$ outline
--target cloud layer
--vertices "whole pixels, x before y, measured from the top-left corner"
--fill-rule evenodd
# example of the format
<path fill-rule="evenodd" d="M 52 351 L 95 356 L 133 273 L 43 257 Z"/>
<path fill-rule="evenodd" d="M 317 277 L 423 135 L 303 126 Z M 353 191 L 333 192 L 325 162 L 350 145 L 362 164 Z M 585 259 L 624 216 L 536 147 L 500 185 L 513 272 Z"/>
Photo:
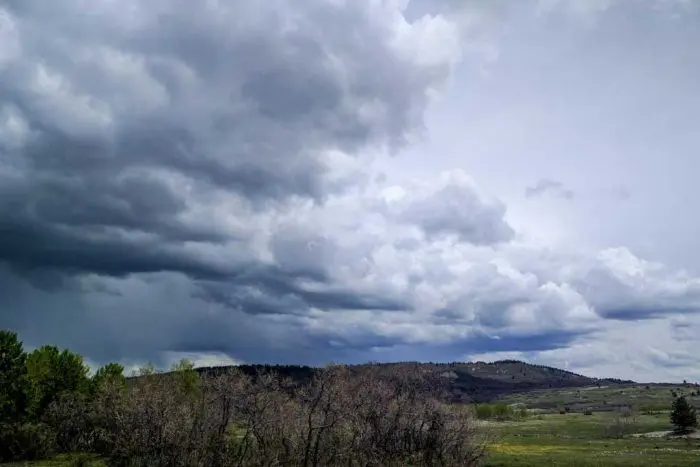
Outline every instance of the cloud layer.
<path fill-rule="evenodd" d="M 597 345 L 614 329 L 671 319 L 668 332 L 681 335 L 694 325 L 700 305 L 700 278 L 641 258 L 622 245 L 593 250 L 548 247 L 524 234 L 510 221 L 508 205 L 457 164 L 441 173 L 407 177 L 402 169 L 402 154 L 426 133 L 425 115 L 435 100 L 457 90 L 449 85 L 461 60 L 489 65 L 476 41 L 487 41 L 494 18 L 504 18 L 504 6 L 415 14 L 401 1 L 217 2 L 62 2 L 60 6 L 25 0 L 0 6 L 0 301 L 0 326 L 17 329 L 30 346 L 49 342 L 70 346 L 95 361 L 163 361 L 185 354 L 209 362 L 213 360 L 322 364 L 329 361 L 396 360 L 448 360 L 514 352 L 526 358 L 569 363 L 562 356 Z M 692 363 L 680 348 L 646 349 L 649 364 L 672 368 Z M 575 202 L 574 191 L 544 177 L 526 195 L 552 194 Z M 579 356 L 578 368 L 593 370 L 588 359 Z"/>

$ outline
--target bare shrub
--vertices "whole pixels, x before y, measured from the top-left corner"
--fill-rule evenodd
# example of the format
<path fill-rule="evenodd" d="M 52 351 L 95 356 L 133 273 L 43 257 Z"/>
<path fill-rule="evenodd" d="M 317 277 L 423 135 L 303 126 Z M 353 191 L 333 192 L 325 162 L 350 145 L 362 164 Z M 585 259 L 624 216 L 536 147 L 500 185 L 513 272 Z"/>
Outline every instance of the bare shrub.
<path fill-rule="evenodd" d="M 204 428 L 205 405 L 201 391 L 187 391 L 187 386 L 180 384 L 176 375 L 148 375 L 138 379 L 126 394 L 104 394 L 111 402 L 110 412 L 106 412 L 100 417 L 104 447 L 115 465 L 139 465 L 150 466 L 155 465 L 186 466 L 205 465 L 207 452 L 205 448 L 210 435 Z"/>
<path fill-rule="evenodd" d="M 476 439 L 473 420 L 468 411 L 457 411 L 431 397 L 423 396 L 420 389 L 421 375 L 396 366 L 387 378 L 358 378 L 352 390 L 347 392 L 348 401 L 346 405 L 349 409 L 347 416 L 349 421 L 354 454 L 360 465 L 474 465 L 481 458 L 483 451 Z"/>
<path fill-rule="evenodd" d="M 636 431 L 638 420 L 637 412 L 632 407 L 622 407 L 616 411 L 611 421 L 604 426 L 604 436 L 610 438 L 621 438 Z"/>
<path fill-rule="evenodd" d="M 469 410 L 451 407 L 439 400 L 441 378 L 435 379 L 433 373 L 417 371 L 410 365 L 391 367 L 357 367 L 332 366 L 317 371 L 312 379 L 301 386 L 271 373 L 260 373 L 250 378 L 235 370 L 194 380 L 189 368 L 169 374 L 146 372 L 128 387 L 107 383 L 98 390 L 90 409 L 83 410 L 76 399 L 61 400 L 50 412 L 56 426 L 66 426 L 64 446 L 89 446 L 92 450 L 110 458 L 113 465 L 130 466 L 345 466 L 470 466 L 479 464 L 484 454 L 484 440 Z M 77 415 L 75 422 L 70 420 L 70 413 Z M 90 434 L 82 437 L 81 430 Z"/>

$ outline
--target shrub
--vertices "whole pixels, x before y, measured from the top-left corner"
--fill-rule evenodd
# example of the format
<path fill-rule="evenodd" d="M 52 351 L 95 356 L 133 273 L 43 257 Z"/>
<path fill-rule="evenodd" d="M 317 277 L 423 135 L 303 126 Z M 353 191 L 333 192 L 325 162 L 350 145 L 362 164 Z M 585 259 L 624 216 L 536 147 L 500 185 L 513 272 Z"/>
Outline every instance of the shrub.
<path fill-rule="evenodd" d="M 636 431 L 637 422 L 638 420 L 637 413 L 630 407 L 623 407 L 613 414 L 613 419 L 603 426 L 604 436 L 610 438 L 621 438 Z"/>
<path fill-rule="evenodd" d="M 476 418 L 482 420 L 489 420 L 489 419 L 501 421 L 518 419 L 528 417 L 528 410 L 524 407 L 517 408 L 505 403 L 483 403 L 481 404 L 475 404 L 473 407 Z"/>
<path fill-rule="evenodd" d="M 658 403 L 653 403 L 651 404 L 645 404 L 640 406 L 640 410 L 643 414 L 648 415 L 654 415 L 668 410 L 668 406 L 666 404 Z"/>
<path fill-rule="evenodd" d="M 493 418 L 493 409 L 491 404 L 475 404 L 474 407 L 474 411 L 477 418 L 481 420 L 484 420 Z"/>
<path fill-rule="evenodd" d="M 59 452 L 67 453 L 81 451 L 87 451 L 92 450 L 93 421 L 91 404 L 86 394 L 76 392 L 69 392 L 63 394 L 49 406 L 43 419 L 56 432 L 56 447 Z"/>
<path fill-rule="evenodd" d="M 248 376 L 233 368 L 201 378 L 190 362 L 181 361 L 168 373 L 157 373 L 152 366 L 144 368 L 133 380 L 125 381 L 122 367 L 113 363 L 102 368 L 90 379 L 81 356 L 50 346 L 40 347 L 25 358 L 14 334 L 0 334 L 0 395 L 0 462 L 46 458 L 57 452 L 85 451 L 107 457 L 114 466 L 226 467 L 287 465 L 291 466 L 382 465 L 391 466 L 478 465 L 484 456 L 486 441 L 482 427 L 474 422 L 473 411 L 445 404 L 446 382 L 437 372 L 411 364 L 360 367 L 332 366 L 311 372 L 306 383 L 293 383 L 270 371 Z M 500 403 L 477 406 L 474 412 L 501 420 L 525 416 L 528 411 Z M 88 457 L 75 458 L 75 465 L 86 465 Z"/>
<path fill-rule="evenodd" d="M 55 453 L 55 435 L 51 428 L 45 424 L 37 423 L 23 423 L 21 424 L 6 424 L 0 425 L 0 461 L 33 460 L 47 458 Z"/>
<path fill-rule="evenodd" d="M 320 371 L 306 385 L 296 386 L 272 373 L 263 373 L 251 378 L 234 371 L 202 379 L 200 389 L 189 394 L 173 374 L 138 378 L 128 391 L 114 394 L 104 390 L 96 401 L 96 427 L 107 440 L 104 451 L 118 465 L 222 466 L 227 465 L 298 465 L 319 466 L 348 465 L 352 462 L 362 465 L 476 465 L 484 454 L 484 441 L 473 422 L 469 411 L 455 409 L 424 393 L 431 384 L 429 375 L 416 375 L 411 368 L 397 368 L 388 373 L 369 370 L 353 374 L 347 367 L 329 367 Z"/>

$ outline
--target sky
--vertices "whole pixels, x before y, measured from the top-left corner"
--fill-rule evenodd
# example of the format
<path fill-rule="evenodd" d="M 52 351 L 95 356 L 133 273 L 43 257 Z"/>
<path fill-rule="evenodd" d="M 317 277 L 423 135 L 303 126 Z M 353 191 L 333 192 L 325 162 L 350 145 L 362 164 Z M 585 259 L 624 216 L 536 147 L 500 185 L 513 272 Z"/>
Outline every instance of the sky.
<path fill-rule="evenodd" d="M 244 362 L 318 365 L 375 361 L 455 361 L 515 358 L 596 376 L 651 381 L 700 380 L 700 361 L 696 336 L 700 335 L 700 219 L 692 210 L 700 195 L 700 131 L 700 3 L 690 0 L 271 0 L 267 2 L 138 0 L 7 0 L 0 5 L 0 327 L 17 331 L 28 349 L 51 343 L 81 353 L 93 366 L 116 360 L 130 367 L 149 361 L 163 367 L 184 356 L 201 365 Z"/>

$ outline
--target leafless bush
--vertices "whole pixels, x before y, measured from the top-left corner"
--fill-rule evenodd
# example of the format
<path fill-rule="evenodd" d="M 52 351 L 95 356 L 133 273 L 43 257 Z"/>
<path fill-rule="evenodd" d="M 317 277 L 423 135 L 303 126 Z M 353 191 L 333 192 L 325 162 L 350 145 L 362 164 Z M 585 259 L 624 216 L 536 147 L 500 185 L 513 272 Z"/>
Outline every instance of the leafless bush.
<path fill-rule="evenodd" d="M 101 395 L 104 400 L 101 405 L 107 408 L 99 415 L 101 432 L 106 453 L 116 465 L 151 465 L 186 466 L 207 465 L 207 445 L 211 438 L 206 425 L 206 407 L 203 392 L 188 387 L 179 380 L 178 375 L 149 375 L 139 378 L 127 393 L 113 387 L 118 393 L 107 391 Z"/>
<path fill-rule="evenodd" d="M 347 367 L 337 366 L 320 370 L 312 381 L 292 395 L 287 395 L 272 377 L 260 378 L 253 397 L 243 404 L 240 412 L 244 417 L 237 422 L 246 429 L 242 438 L 246 444 L 244 465 L 291 465 L 314 466 L 349 465 L 365 466 L 372 465 L 459 465 L 463 466 L 476 465 L 483 456 L 483 444 L 479 441 L 472 418 L 467 411 L 457 411 L 430 397 L 424 397 L 421 376 L 399 367 L 379 378 L 373 369 L 354 375 Z"/>
<path fill-rule="evenodd" d="M 440 380 L 407 365 L 386 368 L 334 366 L 319 370 L 307 384 L 298 386 L 271 373 L 261 373 L 252 378 L 234 370 L 214 376 L 203 377 L 200 384 L 193 384 L 192 373 L 180 372 L 164 375 L 146 375 L 139 378 L 127 389 L 114 385 L 101 388 L 88 414 L 83 414 L 73 401 L 66 400 L 55 407 L 55 419 L 67 426 L 68 440 L 84 440 L 75 434 L 78 426 L 92 429 L 89 442 L 79 441 L 111 459 L 114 465 L 133 466 L 266 466 L 398 466 L 413 465 L 436 466 L 476 466 L 484 455 L 484 443 L 469 411 L 452 408 L 437 400 Z M 89 420 L 73 426 L 66 415 L 72 411 Z"/>
<path fill-rule="evenodd" d="M 614 413 L 614 418 L 604 426 L 604 436 L 611 438 L 621 438 L 635 432 L 638 422 L 638 416 L 636 411 L 630 407 L 622 407 Z"/>
<path fill-rule="evenodd" d="M 438 401 L 433 397 L 423 395 L 421 384 L 432 389 L 435 395 L 439 389 L 431 375 L 423 375 L 413 372 L 408 368 L 394 367 L 388 378 L 359 378 L 352 382 L 353 387 L 347 393 L 349 410 L 347 415 L 352 431 L 353 446 L 351 450 L 360 465 L 475 465 L 483 454 L 482 444 L 477 439 L 473 420 L 469 412 L 455 410 Z"/>

